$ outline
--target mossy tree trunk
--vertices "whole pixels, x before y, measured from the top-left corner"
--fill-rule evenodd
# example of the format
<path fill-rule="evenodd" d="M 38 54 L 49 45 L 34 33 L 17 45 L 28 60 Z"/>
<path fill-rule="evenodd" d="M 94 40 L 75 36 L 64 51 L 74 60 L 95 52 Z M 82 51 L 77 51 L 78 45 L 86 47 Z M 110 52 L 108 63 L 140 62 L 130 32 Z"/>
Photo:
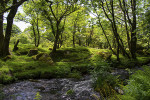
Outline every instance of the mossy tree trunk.
<path fill-rule="evenodd" d="M 17 12 L 19 6 L 15 6 L 11 9 L 7 17 L 7 25 L 5 35 L 4 41 L 3 44 L 4 42 L 3 47 L 3 51 L 2 49 L 3 56 L 10 55 L 9 48 L 9 43 L 11 35 L 12 26 L 13 24 L 13 20 Z M 13 0 L 13 5 L 15 5 L 17 2 L 17 0 Z"/>

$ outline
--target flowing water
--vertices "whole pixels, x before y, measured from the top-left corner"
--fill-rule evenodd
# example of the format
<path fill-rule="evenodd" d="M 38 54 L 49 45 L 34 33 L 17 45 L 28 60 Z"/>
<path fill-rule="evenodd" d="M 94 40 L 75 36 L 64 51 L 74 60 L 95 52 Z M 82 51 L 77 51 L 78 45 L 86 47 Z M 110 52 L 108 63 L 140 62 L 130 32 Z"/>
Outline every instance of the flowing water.
<path fill-rule="evenodd" d="M 93 88 L 92 89 L 92 84 L 93 82 L 91 76 L 85 76 L 80 80 L 68 78 L 47 79 L 29 80 L 19 82 L 7 85 L 6 84 L 3 88 L 4 96 L 5 96 L 4 100 L 38 100 L 40 99 L 36 99 L 36 97 L 41 98 L 40 100 L 97 100 L 97 98 L 101 98 L 100 97 L 99 93 L 95 92 Z M 124 69 L 115 69 L 117 68 L 113 69 L 111 74 L 117 76 L 115 75 L 120 75 L 120 78 L 124 80 L 128 79 L 129 75 L 128 71 Z M 133 69 L 135 70 L 142 70 L 142 68 L 138 67 L 136 68 Z M 149 65 L 150 67 L 150 64 Z"/>
<path fill-rule="evenodd" d="M 75 79 L 65 79 L 67 78 L 61 79 L 51 79 L 49 80 L 47 79 L 31 80 L 19 82 L 8 85 L 6 85 L 3 89 L 5 96 L 4 100 L 35 100 L 36 97 L 42 98 L 39 100 L 97 100 L 96 97 L 100 98 L 99 93 L 96 93 L 92 87 L 92 80 L 90 76 L 85 76 L 85 77 L 79 80 Z"/>

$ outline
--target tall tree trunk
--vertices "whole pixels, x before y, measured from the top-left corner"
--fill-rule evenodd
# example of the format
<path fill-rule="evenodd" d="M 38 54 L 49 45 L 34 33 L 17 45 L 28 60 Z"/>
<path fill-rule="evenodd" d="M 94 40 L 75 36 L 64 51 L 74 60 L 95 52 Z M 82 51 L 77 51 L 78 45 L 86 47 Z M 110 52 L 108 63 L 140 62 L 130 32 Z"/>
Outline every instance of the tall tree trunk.
<path fill-rule="evenodd" d="M 75 39 L 76 27 L 76 22 L 74 22 L 74 26 L 73 33 L 73 46 L 75 49 Z"/>
<path fill-rule="evenodd" d="M 1 14 L 0 17 L 0 56 L 2 56 L 3 52 L 2 54 L 3 43 L 4 39 L 3 28 L 3 14 Z"/>
<path fill-rule="evenodd" d="M 129 31 L 128 28 L 126 14 L 127 14 L 126 9 L 127 9 L 126 6 L 125 0 L 123 0 L 121 3 L 121 0 L 119 0 L 121 10 L 123 11 L 124 17 L 125 26 L 127 38 L 127 41 L 129 50 L 131 50 L 130 41 Z M 122 4 L 123 4 L 123 5 L 122 6 Z"/>
<path fill-rule="evenodd" d="M 5 35 L 3 47 L 3 56 L 10 55 L 9 48 L 9 43 L 11 35 L 12 26 L 13 24 L 13 20 L 17 12 L 17 10 L 19 6 L 15 6 L 10 10 L 10 11 L 7 18 L 7 25 Z M 17 2 L 17 0 L 13 0 L 13 5 L 15 5 Z"/>
<path fill-rule="evenodd" d="M 116 36 L 117 46 L 117 61 L 120 61 L 119 54 L 119 46 L 122 46 L 118 44 L 120 44 L 119 41 L 119 33 L 118 35 L 116 24 L 114 12 L 114 9 L 113 2 L 114 4 L 113 0 L 110 1 L 111 5 L 111 7 L 112 13 L 111 11 L 112 17 L 112 27 L 115 38 Z"/>
<path fill-rule="evenodd" d="M 108 38 L 104 29 L 101 23 L 99 16 L 98 17 L 99 24 L 103 32 L 103 34 L 104 34 L 108 44 L 110 49 L 113 53 L 113 54 L 117 55 L 116 54 L 113 50 Z"/>
<path fill-rule="evenodd" d="M 136 32 L 136 0 L 132 0 L 131 3 L 132 11 L 133 19 L 132 28 L 131 32 L 132 30 L 131 35 L 131 54 L 133 59 L 136 59 L 136 47 L 137 43 Z"/>
<path fill-rule="evenodd" d="M 39 46 L 40 43 L 40 31 L 39 31 L 38 18 L 37 18 L 37 25 L 36 26 L 37 27 L 37 32 L 38 32 L 37 48 Z M 38 17 L 38 16 L 37 16 Z"/>

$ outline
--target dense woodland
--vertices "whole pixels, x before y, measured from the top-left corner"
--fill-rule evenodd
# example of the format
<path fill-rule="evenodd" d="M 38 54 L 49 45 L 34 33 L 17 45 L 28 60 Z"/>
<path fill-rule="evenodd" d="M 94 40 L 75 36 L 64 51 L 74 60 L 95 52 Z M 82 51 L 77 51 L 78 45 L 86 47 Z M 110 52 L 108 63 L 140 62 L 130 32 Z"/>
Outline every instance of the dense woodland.
<path fill-rule="evenodd" d="M 146 65 L 150 63 L 150 0 L 1 0 L 0 3 L 0 84 L 10 84 L 19 80 L 37 79 L 66 78 L 75 78 L 79 79 L 85 75 L 93 75 L 93 89 L 98 92 L 103 98 L 99 98 L 95 96 L 96 100 L 106 99 L 119 100 L 150 100 L 150 65 Z M 119 76 L 110 74 L 115 69 L 120 69 L 127 70 L 129 75 L 127 79 L 121 79 Z M 31 25 L 22 32 L 19 27 L 12 23 L 15 21 L 18 22 L 22 21 Z M 114 88 L 119 86 L 120 92 Z M 4 97 L 2 92 L 0 92 L 0 96 Z M 19 13 L 18 9 L 22 9 Z M 4 24 L 4 20 L 8 21 Z M 142 70 L 136 68 L 142 68 Z"/>

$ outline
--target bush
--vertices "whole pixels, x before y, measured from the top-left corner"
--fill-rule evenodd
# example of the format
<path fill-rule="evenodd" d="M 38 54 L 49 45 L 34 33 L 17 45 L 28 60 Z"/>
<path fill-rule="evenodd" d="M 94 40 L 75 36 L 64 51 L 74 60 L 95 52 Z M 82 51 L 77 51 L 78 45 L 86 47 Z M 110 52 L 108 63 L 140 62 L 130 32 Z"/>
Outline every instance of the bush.
<path fill-rule="evenodd" d="M 133 100 L 149 100 L 150 98 L 150 79 L 149 81 L 150 75 L 150 67 L 148 66 L 143 66 L 143 71 L 141 70 L 136 71 L 136 73 L 131 76 L 128 82 L 128 85 L 124 86 L 124 90 L 125 94 L 121 96 L 122 100 L 130 100 L 128 99 Z"/>
<path fill-rule="evenodd" d="M 108 98 L 115 94 L 116 94 L 115 87 L 118 87 L 120 83 L 119 84 L 119 80 L 117 76 L 114 76 L 109 73 L 110 68 L 108 64 L 106 67 L 106 65 L 104 66 L 98 66 L 94 69 L 93 73 L 93 77 L 94 83 L 93 85 L 95 90 L 100 93 L 101 96 L 102 94 L 102 97 L 106 97 Z"/>

